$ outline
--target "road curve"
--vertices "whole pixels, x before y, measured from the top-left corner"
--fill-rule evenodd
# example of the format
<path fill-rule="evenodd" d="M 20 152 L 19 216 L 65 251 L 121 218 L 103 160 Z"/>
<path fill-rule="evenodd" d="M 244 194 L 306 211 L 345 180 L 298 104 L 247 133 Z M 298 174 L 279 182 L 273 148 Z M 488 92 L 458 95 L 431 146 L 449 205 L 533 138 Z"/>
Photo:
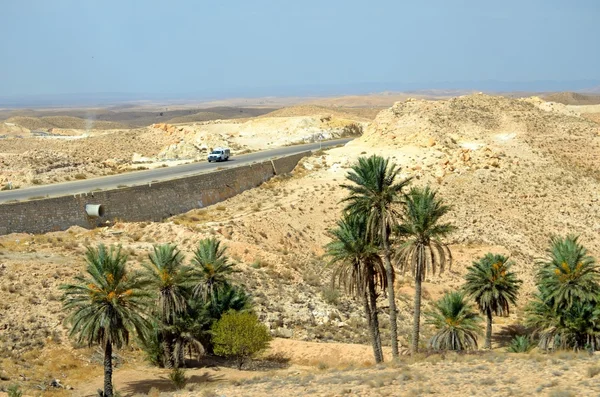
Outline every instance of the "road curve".
<path fill-rule="evenodd" d="M 17 200 L 25 200 L 35 197 L 52 197 L 91 192 L 98 189 L 105 190 L 125 185 L 132 186 L 194 175 L 221 168 L 221 169 L 245 165 L 256 162 L 260 162 L 279 157 L 307 151 L 311 151 L 344 144 L 352 139 L 339 139 L 329 141 L 284 147 L 237 156 L 232 157 L 229 161 L 218 163 L 199 162 L 170 167 L 151 169 L 153 170 L 136 171 L 115 175 L 62 183 L 30 187 L 8 191 L 0 191 L 0 203 Z"/>

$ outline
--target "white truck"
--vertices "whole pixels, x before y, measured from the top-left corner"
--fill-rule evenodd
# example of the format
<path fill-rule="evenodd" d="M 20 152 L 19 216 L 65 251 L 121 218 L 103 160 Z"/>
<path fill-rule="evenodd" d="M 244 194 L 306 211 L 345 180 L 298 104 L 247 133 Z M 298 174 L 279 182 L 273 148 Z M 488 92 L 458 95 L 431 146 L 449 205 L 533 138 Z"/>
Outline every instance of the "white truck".
<path fill-rule="evenodd" d="M 208 162 L 212 162 L 213 161 L 217 162 L 222 161 L 226 161 L 229 159 L 230 155 L 230 149 L 228 148 L 215 148 L 208 156 Z"/>

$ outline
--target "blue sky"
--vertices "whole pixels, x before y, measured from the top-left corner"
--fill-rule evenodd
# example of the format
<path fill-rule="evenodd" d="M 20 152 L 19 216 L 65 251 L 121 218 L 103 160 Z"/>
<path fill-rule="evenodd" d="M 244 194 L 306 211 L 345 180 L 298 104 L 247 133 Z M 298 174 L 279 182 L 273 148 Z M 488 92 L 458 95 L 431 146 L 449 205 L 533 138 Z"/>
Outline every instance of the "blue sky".
<path fill-rule="evenodd" d="M 0 54 L 0 97 L 73 93 L 127 93 L 231 95 L 273 94 L 282 95 L 299 87 L 329 87 L 358 86 L 381 90 L 399 83 L 421 88 L 433 88 L 438 82 L 476 82 L 490 80 L 527 82 L 545 80 L 567 81 L 600 79 L 600 23 L 600 2 L 596 0 L 520 0 L 516 1 L 448 0 L 401 1 L 365 0 L 209 0 L 186 1 L 122 0 L 2 0 L 0 4 Z"/>

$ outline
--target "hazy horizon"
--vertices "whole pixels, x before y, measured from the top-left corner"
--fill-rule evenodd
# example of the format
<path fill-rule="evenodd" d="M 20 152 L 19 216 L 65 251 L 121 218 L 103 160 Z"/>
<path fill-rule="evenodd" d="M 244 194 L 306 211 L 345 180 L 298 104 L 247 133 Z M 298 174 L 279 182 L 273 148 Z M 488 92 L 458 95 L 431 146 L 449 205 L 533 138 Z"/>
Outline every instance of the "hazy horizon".
<path fill-rule="evenodd" d="M 25 0 L 1 4 L 4 22 L 0 27 L 0 50 L 4 54 L 0 69 L 0 104 L 34 101 L 97 100 L 116 94 L 115 100 L 191 99 L 203 100 L 231 97 L 294 96 L 319 96 L 444 89 L 492 91 L 578 91 L 600 87 L 600 54 L 594 50 L 599 33 L 600 4 L 591 0 L 579 0 L 567 3 L 556 0 L 507 1 L 500 3 L 484 3 L 472 0 L 410 2 L 382 1 L 367 3 L 356 0 L 305 1 L 301 3 L 290 3 L 271 0 L 207 2 L 183 1 L 166 2 L 155 0 L 121 2 L 117 1 Z"/>

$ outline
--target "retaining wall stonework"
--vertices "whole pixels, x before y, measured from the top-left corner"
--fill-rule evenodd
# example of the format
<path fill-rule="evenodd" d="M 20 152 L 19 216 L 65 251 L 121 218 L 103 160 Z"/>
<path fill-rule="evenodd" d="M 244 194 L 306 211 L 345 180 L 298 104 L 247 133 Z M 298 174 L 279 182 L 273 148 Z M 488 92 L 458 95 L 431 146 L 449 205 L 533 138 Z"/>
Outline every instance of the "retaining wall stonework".
<path fill-rule="evenodd" d="M 277 174 L 290 173 L 302 157 L 307 156 L 311 152 L 305 152 L 265 162 L 166 181 L 132 187 L 101 191 L 80 195 L 60 197 L 6 204 L 0 204 L 0 235 L 11 233 L 44 233 L 52 231 L 65 230 L 74 225 L 91 228 L 116 220 L 127 221 L 159 221 L 171 216 L 217 203 L 261 184 Z M 85 211 L 85 204 L 101 204 L 104 209 L 104 216 L 97 218 L 88 217 Z"/>

